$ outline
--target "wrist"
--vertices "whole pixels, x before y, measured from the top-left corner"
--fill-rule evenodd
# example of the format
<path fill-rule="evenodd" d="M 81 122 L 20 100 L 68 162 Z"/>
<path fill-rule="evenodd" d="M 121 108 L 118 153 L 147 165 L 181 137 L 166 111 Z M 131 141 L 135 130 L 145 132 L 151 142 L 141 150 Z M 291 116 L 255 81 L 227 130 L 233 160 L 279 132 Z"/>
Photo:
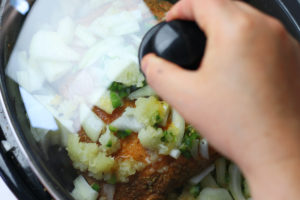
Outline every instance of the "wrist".
<path fill-rule="evenodd" d="M 298 123 L 292 124 L 287 123 L 283 126 L 272 126 L 274 131 L 269 134 L 265 131 L 255 143 L 246 146 L 246 151 L 244 156 L 239 155 L 239 159 L 235 160 L 238 164 L 249 182 L 252 194 L 254 199 L 273 200 L 290 199 L 288 200 L 299 199 L 300 193 L 300 170 L 299 172 L 300 164 L 300 131 Z"/>
<path fill-rule="evenodd" d="M 275 164 L 271 166 L 257 166 L 257 169 L 250 171 L 244 173 L 249 183 L 253 199 L 260 200 L 280 200 L 284 199 L 293 200 L 298 200 L 300 195 L 300 175 L 299 171 L 300 161 L 292 160 L 284 162 L 277 165 Z"/>

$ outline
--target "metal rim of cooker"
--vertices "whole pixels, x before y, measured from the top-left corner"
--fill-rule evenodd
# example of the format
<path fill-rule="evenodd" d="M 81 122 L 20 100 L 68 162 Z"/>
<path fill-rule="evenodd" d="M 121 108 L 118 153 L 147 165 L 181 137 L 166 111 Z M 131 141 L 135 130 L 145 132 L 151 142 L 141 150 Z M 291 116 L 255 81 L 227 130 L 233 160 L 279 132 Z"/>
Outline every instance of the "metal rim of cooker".
<path fill-rule="evenodd" d="M 41 166 L 34 157 L 31 153 L 27 146 L 26 142 L 22 136 L 20 128 L 16 119 L 13 115 L 12 104 L 9 100 L 8 94 L 6 86 L 6 78 L 4 72 L 4 65 L 3 52 L 4 46 L 0 47 L 1 58 L 1 65 L 0 84 L 0 99 L 2 107 L 11 131 L 17 142 L 17 143 L 26 159 L 27 159 L 31 168 L 44 186 L 46 187 L 48 192 L 56 199 L 66 199 L 66 195 L 71 199 L 70 195 L 66 193 L 62 187 L 58 187 L 59 184 L 51 177 L 47 171 L 45 166 Z M 252 4 L 258 8 L 270 14 L 275 16 L 281 20 L 286 26 L 289 31 L 300 41 L 300 0 L 295 1 L 283 0 L 277 0 L 268 2 L 259 0 L 247 1 Z M 11 12 L 17 12 L 15 9 L 10 7 Z M 18 15 L 18 17 L 26 18 L 24 16 Z M 28 1 L 31 5 L 34 1 Z M 0 17 L 1 15 L 4 13 L 0 13 Z M 7 1 L 4 0 L 2 3 Z M 0 42 L 3 44 L 3 41 Z"/>
<path fill-rule="evenodd" d="M 7 87 L 6 78 L 4 71 L 5 66 L 1 66 L 0 81 L 0 99 L 4 114 L 6 118 L 9 127 L 23 155 L 28 162 L 30 167 L 34 173 L 38 178 L 42 184 L 44 186 L 54 199 L 72 199 L 71 195 L 65 191 L 63 187 L 53 179 L 47 170 L 45 166 L 41 166 L 28 147 L 28 143 L 24 139 L 22 136 L 22 131 L 15 116 L 13 116 L 13 106 L 9 99 Z M 31 5 L 34 4 L 35 0 L 22 0 L 18 1 L 4 0 L 2 3 L 3 9 L 1 14 L 3 14 L 3 18 L 8 20 L 6 21 L 3 20 L 3 25 L 2 36 L 6 36 L 5 35 L 6 28 L 10 28 L 9 26 L 11 22 L 17 21 L 21 21 L 21 27 L 26 17 L 26 15 L 30 10 Z M 22 11 L 20 11 L 16 4 L 21 2 L 28 3 L 28 12 L 21 14 Z M 3 58 L 4 54 L 5 48 L 1 47 L 0 51 L 1 55 L 1 65 L 4 65 L 5 58 Z M 3 37 L 0 37 L 1 40 L 1 44 L 3 44 Z"/>

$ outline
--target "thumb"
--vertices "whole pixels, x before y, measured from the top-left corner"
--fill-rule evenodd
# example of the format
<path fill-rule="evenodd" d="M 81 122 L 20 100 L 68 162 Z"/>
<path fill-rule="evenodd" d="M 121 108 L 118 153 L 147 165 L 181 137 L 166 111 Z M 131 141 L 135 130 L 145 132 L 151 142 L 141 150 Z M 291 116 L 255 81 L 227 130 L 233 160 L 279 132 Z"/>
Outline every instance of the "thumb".
<path fill-rule="evenodd" d="M 196 77 L 197 73 L 193 71 L 189 71 L 182 68 L 177 65 L 170 62 L 159 57 L 154 54 L 148 54 L 143 58 L 142 63 L 142 69 L 146 77 L 148 83 L 157 93 L 161 98 L 165 100 L 179 111 L 183 111 L 183 109 L 186 105 L 188 101 L 193 95 L 194 90 L 196 85 Z"/>

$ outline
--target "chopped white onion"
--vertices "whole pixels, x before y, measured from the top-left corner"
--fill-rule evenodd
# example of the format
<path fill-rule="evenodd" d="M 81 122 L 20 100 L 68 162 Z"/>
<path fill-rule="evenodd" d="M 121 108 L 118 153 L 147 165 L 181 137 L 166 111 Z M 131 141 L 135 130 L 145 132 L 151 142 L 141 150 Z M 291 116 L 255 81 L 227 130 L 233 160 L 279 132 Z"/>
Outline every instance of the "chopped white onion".
<path fill-rule="evenodd" d="M 199 145 L 200 147 L 199 143 L 199 139 L 195 139 L 197 140 L 194 140 L 192 145 L 191 152 L 192 157 L 197 160 L 199 159 L 199 151 L 200 153 L 199 147 L 200 149 Z"/>
<path fill-rule="evenodd" d="M 67 71 L 71 69 L 72 65 L 71 63 L 67 62 L 48 61 L 43 61 L 45 62 L 41 62 L 39 66 L 43 72 L 44 75 L 49 82 L 51 82 L 55 81 L 63 76 Z"/>
<path fill-rule="evenodd" d="M 74 181 L 74 186 L 75 186 L 71 194 L 75 200 L 96 200 L 98 195 L 98 193 L 93 189 L 90 186 L 84 178 L 80 174 Z"/>
<path fill-rule="evenodd" d="M 73 40 L 74 34 L 75 24 L 71 17 L 66 17 L 61 20 L 60 20 L 58 25 L 57 32 L 59 34 L 66 44 L 68 44 Z"/>
<path fill-rule="evenodd" d="M 229 169 L 229 188 L 230 191 L 235 200 L 246 200 L 243 194 L 242 189 L 242 178 L 241 173 L 238 167 L 234 164 L 230 164 Z"/>
<path fill-rule="evenodd" d="M 216 179 L 218 184 L 223 187 L 226 187 L 226 159 L 222 157 L 223 158 L 219 158 L 215 161 L 216 171 Z"/>
<path fill-rule="evenodd" d="M 203 180 L 207 175 L 215 169 L 215 167 L 216 166 L 212 165 L 211 166 L 207 168 L 199 174 L 190 179 L 189 183 L 190 181 L 190 183 L 195 185 L 196 184 L 197 184 Z"/>
<path fill-rule="evenodd" d="M 98 36 L 104 38 L 106 38 L 113 35 L 116 36 L 120 36 L 134 33 L 139 31 L 140 29 L 139 25 L 137 20 L 133 14 L 129 12 L 124 11 L 120 13 L 120 12 L 104 16 L 101 16 L 94 21 L 90 26 L 90 30 Z"/>
<path fill-rule="evenodd" d="M 85 105 L 83 103 L 80 108 L 80 120 L 82 124 L 82 126 L 85 131 L 87 135 L 92 141 L 96 142 L 98 139 L 100 135 L 101 131 L 105 126 L 105 123 L 94 113 Z"/>
<path fill-rule="evenodd" d="M 75 30 L 75 34 L 83 43 L 84 44 L 89 47 L 96 43 L 97 40 L 96 37 L 88 30 L 89 29 L 81 25 L 77 25 L 76 29 Z"/>
<path fill-rule="evenodd" d="M 202 139 L 199 144 L 200 152 L 201 156 L 206 159 L 209 159 L 209 148 L 208 143 L 206 139 Z"/>
<path fill-rule="evenodd" d="M 197 196 L 197 200 L 232 200 L 232 198 L 230 194 L 226 189 L 220 188 L 204 188 L 200 193 L 198 197 Z"/>
<path fill-rule="evenodd" d="M 115 185 L 109 184 L 104 184 L 103 187 L 103 192 L 105 195 L 107 199 L 108 200 L 112 200 L 114 199 L 115 189 Z"/>
<path fill-rule="evenodd" d="M 176 134 L 176 144 L 177 146 L 181 145 L 185 130 L 185 121 L 181 115 L 174 109 L 172 109 L 172 123 L 176 126 L 174 127 L 178 128 L 178 134 Z"/>
<path fill-rule="evenodd" d="M 156 95 L 155 91 L 148 85 L 135 91 L 131 93 L 128 97 L 129 99 L 134 100 L 132 99 L 137 99 L 141 97 L 145 97 L 152 96 Z"/>
<path fill-rule="evenodd" d="M 127 108 L 123 114 L 122 115 L 122 116 L 117 119 L 110 124 L 120 130 L 124 130 L 128 129 L 134 131 L 134 132 L 138 132 L 145 127 L 144 126 L 142 123 L 138 122 L 136 118 L 132 115 L 129 113 L 131 113 L 130 109 Z"/>
<path fill-rule="evenodd" d="M 170 153 L 170 156 L 176 159 L 178 159 L 181 153 L 180 150 L 176 149 L 172 149 Z"/>
<path fill-rule="evenodd" d="M 16 72 L 17 78 L 18 83 L 24 88 L 28 91 L 31 92 L 38 90 L 41 88 L 44 82 L 44 79 L 42 75 L 41 77 L 41 73 L 38 72 L 29 68 L 26 70 L 21 70 Z"/>
<path fill-rule="evenodd" d="M 219 186 L 216 182 L 214 178 L 211 174 L 211 173 L 209 174 L 205 177 L 203 179 L 200 183 L 200 186 L 203 188 L 207 187 L 212 188 L 219 188 Z"/>
<path fill-rule="evenodd" d="M 39 30 L 33 37 L 30 46 L 29 51 L 31 56 L 36 59 L 48 60 L 59 61 L 76 61 L 80 59 L 80 55 L 70 47 L 66 45 L 64 41 L 61 36 L 57 33 L 55 32 Z"/>
<path fill-rule="evenodd" d="M 83 68 L 88 67 L 95 63 L 98 59 L 102 58 L 106 58 L 103 56 L 107 55 L 107 51 L 108 51 L 111 49 L 116 49 L 122 47 L 122 46 L 124 39 L 120 37 L 108 37 L 104 39 L 106 40 L 102 40 L 98 42 L 86 51 L 83 57 L 79 63 L 79 68 Z"/>

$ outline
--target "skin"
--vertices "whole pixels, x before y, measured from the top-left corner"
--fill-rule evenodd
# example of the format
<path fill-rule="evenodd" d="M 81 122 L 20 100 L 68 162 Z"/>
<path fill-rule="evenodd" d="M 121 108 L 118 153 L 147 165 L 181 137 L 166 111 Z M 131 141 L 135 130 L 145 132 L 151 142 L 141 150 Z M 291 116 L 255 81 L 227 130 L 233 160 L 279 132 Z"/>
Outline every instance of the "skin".
<path fill-rule="evenodd" d="M 280 200 L 284 199 L 295 200 L 300 198 L 300 105 L 300 45 L 293 37 L 289 35 L 280 22 L 239 1 L 221 0 L 180 0 L 167 15 L 167 20 L 181 19 L 194 20 L 205 33 L 208 40 L 205 54 L 198 71 L 187 71 L 175 65 L 152 54 L 145 56 L 142 62 L 142 68 L 149 83 L 163 99 L 167 101 L 180 112 L 185 119 L 201 132 L 214 148 L 238 164 L 249 182 L 252 195 L 255 200 Z"/>

